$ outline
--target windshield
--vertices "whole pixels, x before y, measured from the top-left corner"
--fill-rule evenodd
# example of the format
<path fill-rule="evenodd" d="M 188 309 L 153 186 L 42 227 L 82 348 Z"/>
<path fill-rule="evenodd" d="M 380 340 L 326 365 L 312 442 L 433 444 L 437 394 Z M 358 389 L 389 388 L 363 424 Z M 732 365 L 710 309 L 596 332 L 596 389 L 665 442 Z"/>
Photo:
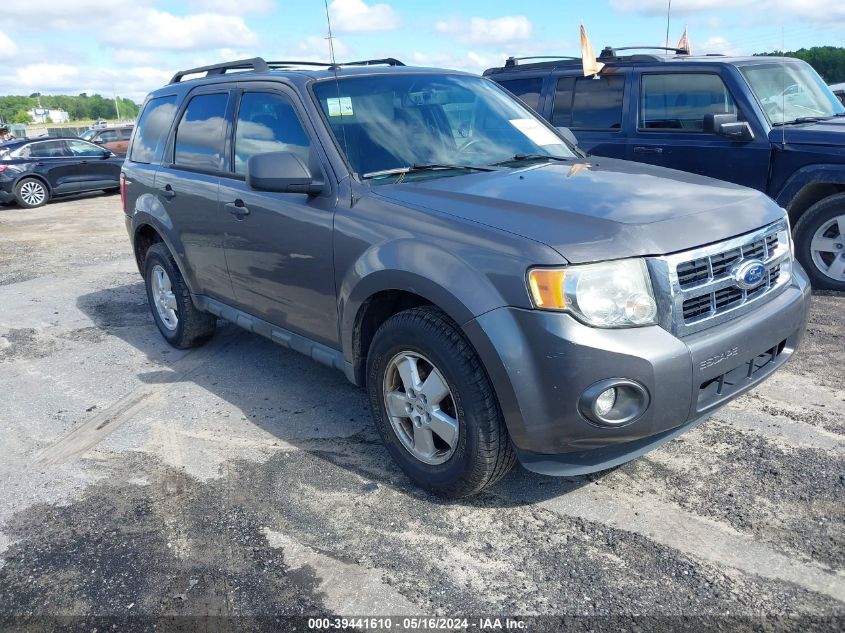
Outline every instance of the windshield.
<path fill-rule="evenodd" d="M 97 132 L 96 130 L 90 129 L 81 134 L 80 137 L 81 138 L 86 140 L 90 140 Z"/>
<path fill-rule="evenodd" d="M 455 175 L 466 172 L 468 167 L 481 167 L 510 160 L 519 155 L 538 155 L 539 161 L 545 157 L 568 158 L 577 156 L 555 131 L 493 83 L 478 77 L 438 74 L 387 74 L 374 76 L 341 78 L 315 84 L 314 93 L 339 145 L 345 152 L 353 171 L 361 177 L 374 178 L 387 176 L 378 172 L 418 166 L 455 166 L 455 170 L 441 169 L 415 171 L 413 177 L 422 178 Z"/>
<path fill-rule="evenodd" d="M 770 122 L 774 125 L 783 125 L 810 119 L 825 119 L 845 113 L 845 109 L 811 66 L 803 62 L 780 63 L 756 65 L 741 67 L 741 71 L 765 111 Z"/>

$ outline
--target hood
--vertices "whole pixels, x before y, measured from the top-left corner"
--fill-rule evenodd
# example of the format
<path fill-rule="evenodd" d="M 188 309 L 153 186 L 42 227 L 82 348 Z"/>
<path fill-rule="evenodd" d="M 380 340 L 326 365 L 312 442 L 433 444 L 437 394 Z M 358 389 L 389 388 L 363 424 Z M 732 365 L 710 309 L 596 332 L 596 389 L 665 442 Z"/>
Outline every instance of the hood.
<path fill-rule="evenodd" d="M 776 144 L 784 143 L 789 144 L 797 144 L 845 147 L 845 116 L 815 123 L 790 125 L 773 128 L 769 134 L 769 141 Z"/>
<path fill-rule="evenodd" d="M 594 157 L 580 162 L 550 164 L 387 185 L 373 187 L 374 193 L 400 204 L 435 210 L 522 236 L 552 247 L 572 263 L 579 263 L 637 256 L 666 254 L 726 239 L 758 228 L 783 217 L 784 212 L 768 197 L 754 190 L 678 171 L 614 159 Z"/>

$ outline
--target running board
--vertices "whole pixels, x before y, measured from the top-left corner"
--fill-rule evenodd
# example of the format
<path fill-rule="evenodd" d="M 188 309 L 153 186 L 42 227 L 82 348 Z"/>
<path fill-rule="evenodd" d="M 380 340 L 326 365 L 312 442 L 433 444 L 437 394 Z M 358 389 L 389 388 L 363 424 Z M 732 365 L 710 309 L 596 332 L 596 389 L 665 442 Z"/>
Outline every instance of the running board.
<path fill-rule="evenodd" d="M 193 301 L 197 308 L 237 325 L 246 330 L 267 338 L 284 347 L 291 349 L 307 356 L 319 363 L 340 371 L 355 385 L 353 368 L 351 363 L 346 362 L 341 351 L 332 348 L 301 335 L 277 326 L 214 299 L 200 295 L 192 295 Z"/>

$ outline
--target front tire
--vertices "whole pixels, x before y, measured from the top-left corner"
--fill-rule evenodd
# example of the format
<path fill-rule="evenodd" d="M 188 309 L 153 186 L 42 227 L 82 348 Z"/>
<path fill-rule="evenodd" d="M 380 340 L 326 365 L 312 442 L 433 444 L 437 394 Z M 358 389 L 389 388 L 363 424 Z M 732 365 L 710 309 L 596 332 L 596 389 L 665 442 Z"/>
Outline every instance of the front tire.
<path fill-rule="evenodd" d="M 24 178 L 16 184 L 14 191 L 17 203 L 22 207 L 30 209 L 40 207 L 47 203 L 50 199 L 50 195 L 46 185 L 37 178 Z"/>
<path fill-rule="evenodd" d="M 159 242 L 151 246 L 147 252 L 144 262 L 144 276 L 147 295 L 153 317 L 162 335 L 169 344 L 179 349 L 184 349 L 201 345 L 211 338 L 216 328 L 216 317 L 197 309 L 193 302 L 188 288 L 169 250 L 164 243 Z"/>
<path fill-rule="evenodd" d="M 387 320 L 375 334 L 367 356 L 367 390 L 376 426 L 390 454 L 409 478 L 421 487 L 439 495 L 456 498 L 474 494 L 502 478 L 514 465 L 515 459 L 511 444 L 493 388 L 477 354 L 455 324 L 442 312 L 432 307 L 418 307 L 401 312 Z"/>
<path fill-rule="evenodd" d="M 795 228 L 795 239 L 796 257 L 805 269 L 814 287 L 822 289 L 845 291 L 845 194 L 838 194 L 822 200 L 814 205 L 801 216 Z"/>

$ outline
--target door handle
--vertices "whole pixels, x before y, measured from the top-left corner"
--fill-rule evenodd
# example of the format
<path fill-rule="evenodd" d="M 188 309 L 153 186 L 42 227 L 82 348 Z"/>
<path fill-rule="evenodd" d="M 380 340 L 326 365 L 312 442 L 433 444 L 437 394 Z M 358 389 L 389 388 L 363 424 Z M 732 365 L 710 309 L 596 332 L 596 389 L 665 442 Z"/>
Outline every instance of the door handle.
<path fill-rule="evenodd" d="M 643 146 L 634 146 L 633 150 L 635 154 L 663 154 L 663 147 Z"/>
<path fill-rule="evenodd" d="M 170 184 L 166 184 L 163 188 L 162 193 L 163 197 L 170 202 L 173 198 L 177 195 Z"/>
<path fill-rule="evenodd" d="M 233 203 L 229 203 L 225 205 L 226 209 L 239 220 L 243 220 L 245 216 L 250 214 L 249 210 L 241 199 L 236 199 Z"/>

